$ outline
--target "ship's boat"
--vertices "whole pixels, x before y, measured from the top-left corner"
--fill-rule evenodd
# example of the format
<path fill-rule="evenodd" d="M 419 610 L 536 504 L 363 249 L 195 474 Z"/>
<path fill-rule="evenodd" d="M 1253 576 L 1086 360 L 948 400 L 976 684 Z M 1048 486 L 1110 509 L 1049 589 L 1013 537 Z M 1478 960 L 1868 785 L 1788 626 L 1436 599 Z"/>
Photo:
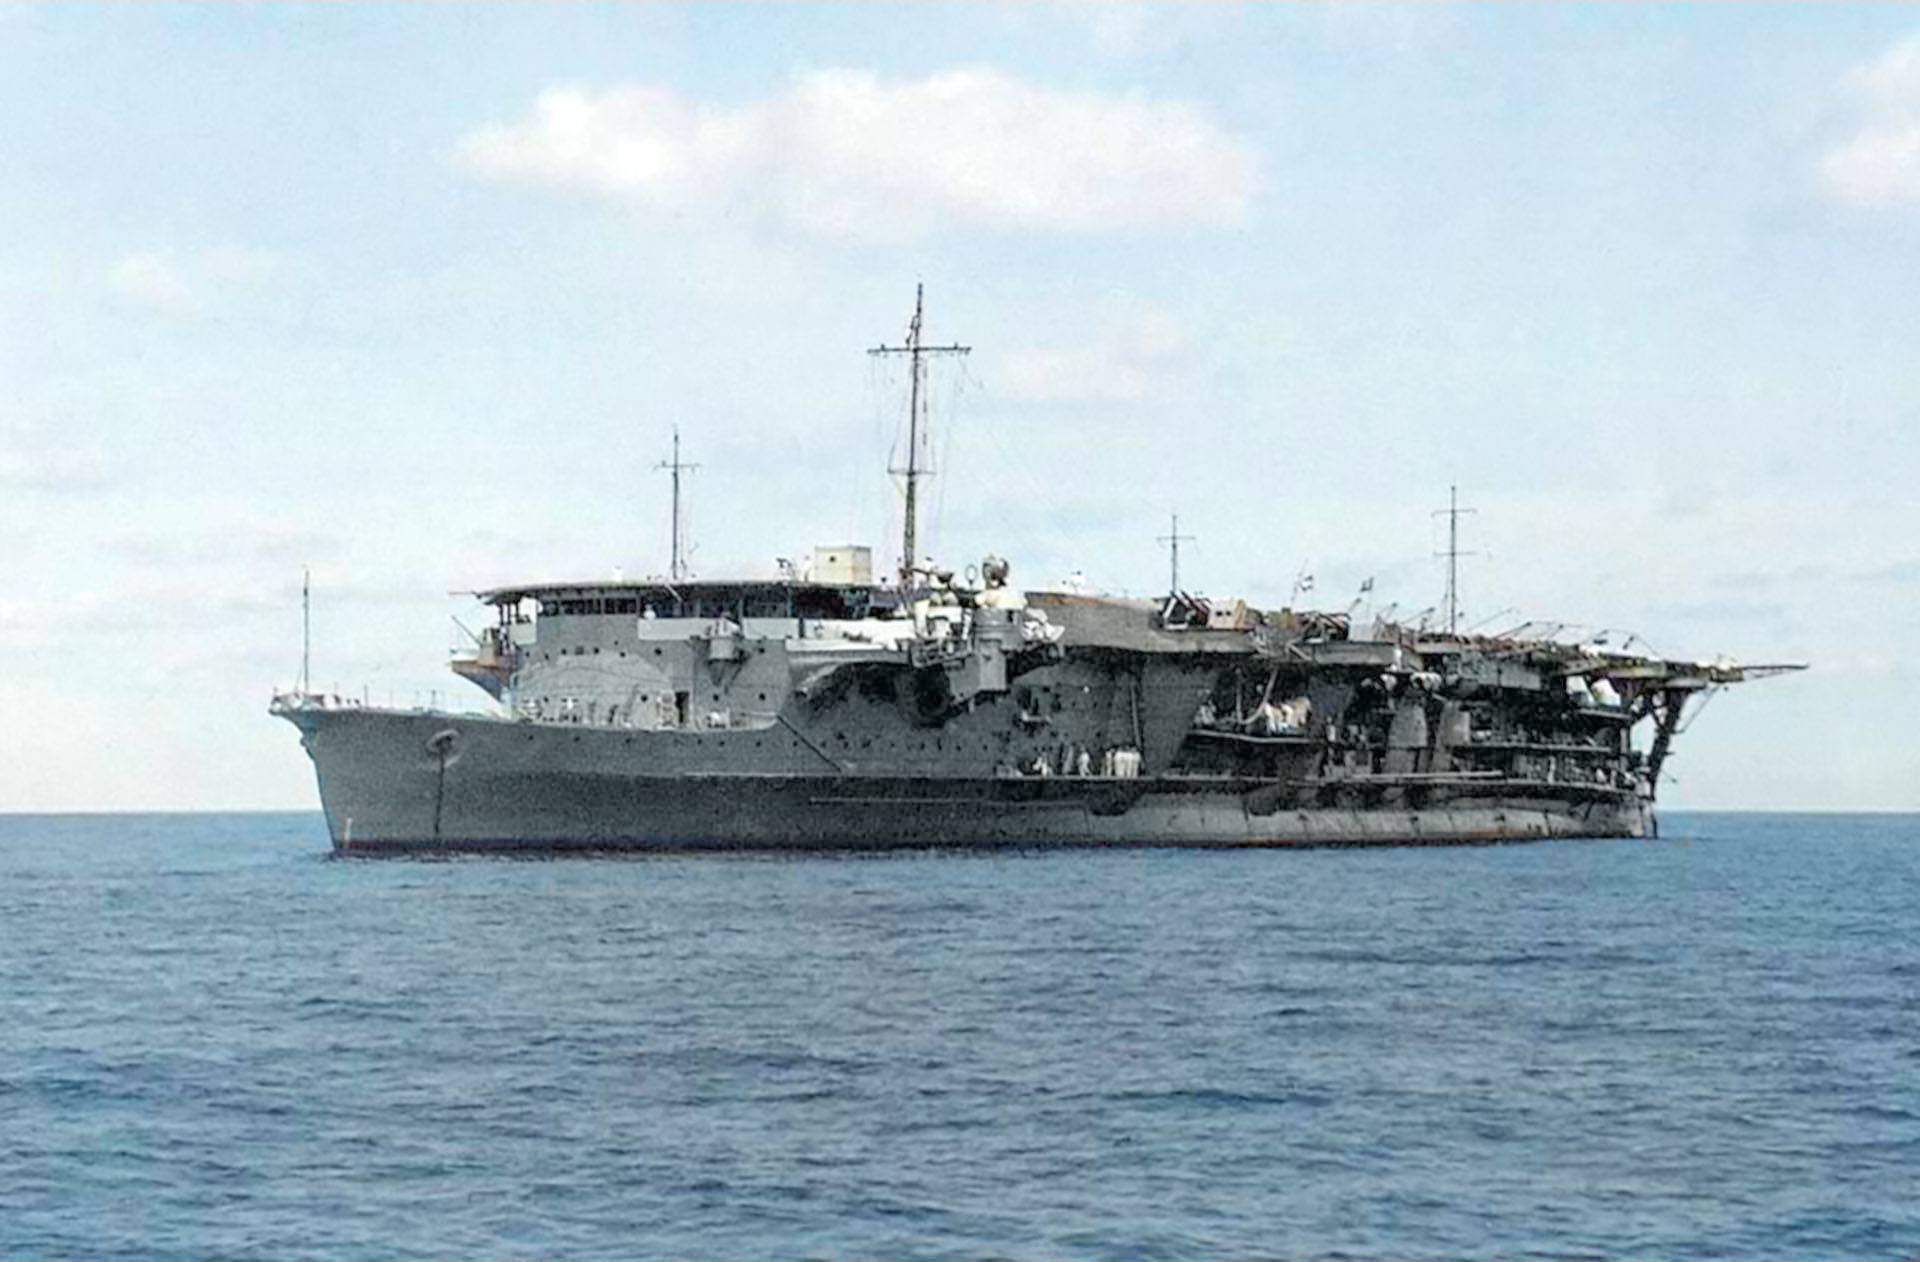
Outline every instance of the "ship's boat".
<path fill-rule="evenodd" d="M 956 575 L 922 561 L 912 531 L 925 357 L 964 348 L 923 346 L 919 304 L 902 351 L 912 356 L 906 528 L 899 574 L 876 581 L 870 548 L 830 545 L 775 580 L 697 581 L 684 573 L 676 492 L 673 569 L 661 580 L 516 585 L 479 594 L 492 620 L 452 668 L 495 700 L 491 714 L 377 707 L 299 687 L 274 696 L 270 711 L 294 723 L 313 762 L 334 847 L 343 851 L 1440 843 L 1650 835 L 1661 770 L 1692 700 L 1731 683 L 1801 667 L 1668 660 L 1524 626 L 1496 637 L 1326 612 L 1211 603 L 1176 590 L 1158 602 L 1022 589 L 998 556 Z"/>

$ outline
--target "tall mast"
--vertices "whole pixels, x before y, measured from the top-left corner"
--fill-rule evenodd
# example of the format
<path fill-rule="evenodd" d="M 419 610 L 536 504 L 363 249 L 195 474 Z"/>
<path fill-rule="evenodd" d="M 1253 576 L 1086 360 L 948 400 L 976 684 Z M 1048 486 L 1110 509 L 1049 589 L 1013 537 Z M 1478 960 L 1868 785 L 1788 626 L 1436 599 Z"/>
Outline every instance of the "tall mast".
<path fill-rule="evenodd" d="M 697 469 L 699 465 L 681 462 L 680 453 L 680 438 L 677 425 L 672 429 L 672 459 L 668 462 L 661 462 L 655 466 L 656 470 L 670 470 L 672 487 L 670 580 L 677 582 L 687 578 L 683 546 L 681 476 L 682 472 Z"/>
<path fill-rule="evenodd" d="M 941 354 L 964 355 L 970 352 L 970 347 L 953 344 L 942 346 L 927 346 L 922 342 L 924 284 L 917 284 L 915 307 L 904 346 L 875 346 L 869 353 L 875 355 L 907 355 L 909 359 L 909 428 L 906 466 L 889 470 L 905 476 L 905 500 L 900 571 L 902 586 L 908 586 L 918 561 L 917 540 L 917 496 L 919 479 L 930 474 L 920 461 L 920 447 L 927 430 L 927 392 L 925 388 L 926 358 Z"/>
<path fill-rule="evenodd" d="M 1170 549 L 1170 593 L 1176 594 L 1180 591 L 1179 578 L 1179 546 L 1182 541 L 1192 541 L 1194 536 L 1180 534 L 1177 512 L 1171 515 L 1171 531 L 1169 535 L 1158 537 L 1157 541 L 1168 544 Z"/>
<path fill-rule="evenodd" d="M 916 539 L 917 523 L 917 485 L 920 474 L 919 463 L 919 436 L 922 425 L 922 386 L 924 363 L 921 341 L 923 317 L 923 284 L 916 284 L 916 308 L 911 321 L 907 342 L 910 354 L 909 442 L 907 448 L 907 458 L 903 530 L 902 571 L 910 571 L 918 559 Z"/>
<path fill-rule="evenodd" d="M 1460 557 L 1471 553 L 1463 553 L 1458 547 L 1458 523 L 1461 515 L 1473 515 L 1478 510 L 1459 508 L 1457 500 L 1457 486 L 1449 485 L 1449 508 L 1435 511 L 1435 517 L 1444 514 L 1448 520 L 1448 546 L 1441 555 L 1447 559 L 1447 570 L 1444 606 L 1446 631 L 1450 635 L 1456 634 L 1459 616 L 1457 562 Z"/>

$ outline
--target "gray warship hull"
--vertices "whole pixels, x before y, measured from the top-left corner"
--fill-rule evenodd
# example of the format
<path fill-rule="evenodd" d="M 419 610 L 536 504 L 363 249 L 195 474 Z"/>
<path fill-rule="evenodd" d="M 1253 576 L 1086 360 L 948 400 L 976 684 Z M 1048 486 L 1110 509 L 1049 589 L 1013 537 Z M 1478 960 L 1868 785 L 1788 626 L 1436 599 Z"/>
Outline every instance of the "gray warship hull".
<path fill-rule="evenodd" d="M 864 774 L 834 766 L 800 734 L 777 727 L 757 734 L 713 734 L 693 749 L 673 736 L 432 712 L 316 706 L 291 715 L 314 762 L 333 845 L 343 854 L 776 849 L 863 850 L 923 847 L 1158 846 L 1252 847 L 1490 843 L 1568 837 L 1643 837 L 1653 830 L 1649 803 L 1630 790 L 1543 782 L 1452 782 L 1418 775 L 1329 784 L 1211 773 L 957 777 L 923 773 Z M 758 764 L 776 769 L 743 773 L 714 770 L 716 764 L 741 757 L 746 744 Z"/>
<path fill-rule="evenodd" d="M 909 361 L 903 526 L 897 578 L 874 579 L 872 549 L 855 543 L 816 547 L 810 566 L 782 557 L 779 579 L 692 580 L 681 545 L 679 437 L 674 437 L 672 566 L 664 579 L 539 583 L 476 593 L 497 617 L 450 666 L 499 704 L 493 715 L 378 709 L 310 692 L 304 657 L 300 688 L 274 696 L 271 712 L 294 723 L 314 764 L 333 844 L 343 852 L 983 846 L 1255 846 L 1456 843 L 1650 835 L 1662 768 L 1690 698 L 1753 676 L 1798 668 L 1676 661 L 1575 640 L 1527 625 L 1494 637 L 1459 633 L 1450 534 L 1446 616 L 1436 629 L 1358 610 L 1258 609 L 1181 590 L 1175 517 L 1168 596 L 1145 601 L 1013 588 L 1007 561 L 989 554 L 962 577 L 925 560 L 917 545 L 917 485 L 924 473 L 925 359 L 968 349 L 925 344 L 920 292 L 904 345 L 872 350 Z"/>

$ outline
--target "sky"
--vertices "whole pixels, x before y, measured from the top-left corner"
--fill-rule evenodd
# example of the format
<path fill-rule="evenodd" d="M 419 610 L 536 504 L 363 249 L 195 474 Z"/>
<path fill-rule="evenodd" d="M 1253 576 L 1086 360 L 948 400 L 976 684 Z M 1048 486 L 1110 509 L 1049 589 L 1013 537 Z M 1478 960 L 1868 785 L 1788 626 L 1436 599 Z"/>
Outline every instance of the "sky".
<path fill-rule="evenodd" d="M 295 731 L 265 710 L 300 669 L 302 568 L 312 568 L 314 683 L 394 704 L 486 702 L 444 669 L 448 650 L 484 611 L 461 593 L 510 583 L 665 571 L 672 427 L 692 462 L 687 517 L 698 575 L 774 574 L 774 558 L 847 541 L 895 554 L 900 372 L 863 352 L 899 340 L 922 282 L 931 338 L 974 348 L 936 371 L 923 539 L 955 567 L 995 551 L 1032 587 L 1078 572 L 1111 593 L 1164 592 L 1170 515 L 1180 514 L 1183 587 L 1277 607 L 1308 573 L 1319 605 L 1342 609 L 1371 577 L 1376 601 L 1412 615 L 1441 601 L 1438 510 L 1460 488 L 1463 622 L 1493 631 L 1528 618 L 1634 633 L 1664 655 L 1812 665 L 1714 698 L 1679 743 L 1662 803 L 1684 808 L 1920 810 L 1920 509 L 1920 7 L 1905 5 L 1056 5 L 0 5 L 0 810 L 314 808 L 318 795 Z"/>

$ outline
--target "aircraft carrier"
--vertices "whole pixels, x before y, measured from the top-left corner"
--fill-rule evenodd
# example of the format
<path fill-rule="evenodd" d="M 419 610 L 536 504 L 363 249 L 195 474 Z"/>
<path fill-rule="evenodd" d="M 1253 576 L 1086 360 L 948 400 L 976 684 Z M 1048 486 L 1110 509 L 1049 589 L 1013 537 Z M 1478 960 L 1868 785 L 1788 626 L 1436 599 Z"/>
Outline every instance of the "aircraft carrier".
<path fill-rule="evenodd" d="M 958 575 L 925 561 L 914 538 L 928 359 L 967 348 L 926 346 L 918 301 L 905 344 L 874 352 L 906 355 L 910 374 L 903 544 L 897 573 L 876 578 L 871 548 L 826 546 L 772 580 L 691 579 L 681 552 L 676 441 L 673 565 L 659 580 L 522 584 L 479 593 L 491 622 L 451 667 L 494 699 L 490 713 L 376 707 L 300 685 L 272 697 L 271 712 L 292 722 L 314 764 L 332 842 L 339 852 L 1160 845 L 1227 846 L 1453 843 L 1656 835 L 1654 804 L 1664 765 L 1693 702 L 1714 689 L 1801 666 L 1671 660 L 1540 625 L 1484 636 L 1459 631 L 1450 574 L 1446 615 L 1434 626 L 1348 612 L 1211 602 L 1178 590 L 1153 601 L 1023 589 L 1004 560 L 988 556 Z"/>

